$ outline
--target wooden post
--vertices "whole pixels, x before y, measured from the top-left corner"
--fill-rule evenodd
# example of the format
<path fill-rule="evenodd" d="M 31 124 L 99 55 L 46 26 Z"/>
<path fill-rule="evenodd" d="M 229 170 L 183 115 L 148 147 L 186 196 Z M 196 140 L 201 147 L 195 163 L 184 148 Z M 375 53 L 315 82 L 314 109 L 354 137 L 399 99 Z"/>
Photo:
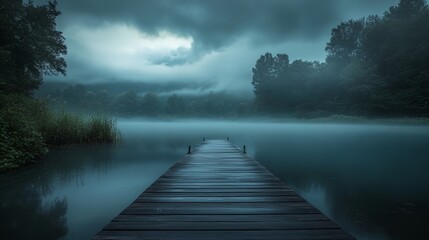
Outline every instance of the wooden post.
<path fill-rule="evenodd" d="M 227 141 L 229 141 L 229 137 L 227 137 Z"/>
<path fill-rule="evenodd" d="M 243 145 L 243 154 L 246 154 L 246 145 Z"/>
<path fill-rule="evenodd" d="M 203 137 L 203 142 L 205 142 L 205 137 Z"/>
<path fill-rule="evenodd" d="M 191 154 L 191 146 L 188 146 L 188 154 Z"/>

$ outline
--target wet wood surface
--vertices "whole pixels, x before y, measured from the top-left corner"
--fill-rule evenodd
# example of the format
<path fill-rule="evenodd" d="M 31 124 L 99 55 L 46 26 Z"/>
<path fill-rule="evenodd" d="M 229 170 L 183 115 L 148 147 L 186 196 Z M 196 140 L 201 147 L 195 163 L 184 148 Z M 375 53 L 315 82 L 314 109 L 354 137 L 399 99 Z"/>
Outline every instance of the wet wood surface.
<path fill-rule="evenodd" d="M 227 140 L 207 140 L 196 148 L 173 166 L 115 218 L 100 231 L 93 239 L 157 239 L 162 240 L 225 239 L 355 239 L 283 183 L 258 162 L 244 154 L 241 150 Z"/>

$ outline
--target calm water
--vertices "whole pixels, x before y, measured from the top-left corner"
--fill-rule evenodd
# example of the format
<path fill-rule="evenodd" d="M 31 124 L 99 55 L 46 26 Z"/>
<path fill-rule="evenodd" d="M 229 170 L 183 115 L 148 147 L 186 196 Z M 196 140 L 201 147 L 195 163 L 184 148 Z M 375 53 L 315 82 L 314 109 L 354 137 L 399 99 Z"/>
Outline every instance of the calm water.
<path fill-rule="evenodd" d="M 51 151 L 47 160 L 12 173 L 0 174 L 0 239 L 88 239 L 103 227 L 186 152 L 188 145 L 197 145 L 203 138 L 228 138 L 238 145 L 246 144 L 249 153 L 322 211 L 359 239 L 426 239 L 425 231 L 429 223 L 429 127 L 419 126 L 365 125 L 344 124 L 252 123 L 199 121 L 167 122 L 144 122 L 128 120 L 118 122 L 125 142 L 117 146 L 93 146 Z"/>

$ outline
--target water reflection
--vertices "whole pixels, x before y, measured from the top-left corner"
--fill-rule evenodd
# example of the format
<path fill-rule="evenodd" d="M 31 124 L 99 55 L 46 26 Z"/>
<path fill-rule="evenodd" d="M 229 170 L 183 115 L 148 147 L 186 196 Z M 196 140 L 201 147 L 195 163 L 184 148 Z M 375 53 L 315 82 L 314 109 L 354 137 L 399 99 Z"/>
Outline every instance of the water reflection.
<path fill-rule="evenodd" d="M 172 144 L 164 140 L 154 141 L 146 135 L 134 134 L 124 131 L 125 136 L 131 136 L 118 146 L 110 145 L 77 147 L 53 150 L 45 161 L 11 173 L 0 175 L 0 239 L 89 239 L 130 203 L 168 168 L 184 154 L 184 146 L 180 150 L 179 144 Z"/>
<path fill-rule="evenodd" d="M 322 211 L 359 239 L 424 239 L 429 213 L 429 176 L 426 172 L 429 167 L 429 127 L 413 126 L 353 125 L 325 124 L 214 122 L 206 121 L 192 122 L 146 122 L 127 120 L 118 122 L 124 138 L 124 143 L 117 146 L 86 146 L 52 151 L 46 161 L 12 173 L 0 175 L 0 239 L 88 239 L 104 226 L 172 165 L 186 153 L 188 145 L 195 145 L 201 142 L 202 137 L 211 138 L 223 138 L 230 137 L 231 141 L 241 146 L 246 144 L 248 152 Z"/>
<path fill-rule="evenodd" d="M 0 177 L 0 197 L 1 201 L 0 208 L 0 239 L 58 239 L 66 235 L 68 231 L 66 221 L 67 201 L 64 199 L 56 199 L 47 203 L 43 201 L 43 197 L 52 192 L 52 186 L 44 179 L 36 178 L 29 182 L 25 177 L 15 176 L 12 174 L 7 174 Z"/>
<path fill-rule="evenodd" d="M 288 137 L 281 138 L 275 137 L 268 141 L 255 143 L 256 150 L 255 157 L 263 163 L 274 173 L 295 188 L 298 192 L 359 239 L 426 239 L 425 226 L 428 221 L 429 207 L 429 178 L 425 171 L 429 166 L 427 159 L 429 155 L 429 132 L 427 127 L 365 126 L 340 126 L 333 131 L 317 131 L 325 134 L 312 136 L 304 134 L 296 134 L 292 131 L 288 131 Z"/>
<path fill-rule="evenodd" d="M 67 214 L 69 233 L 64 239 L 88 239 L 101 229 L 113 218 L 128 205 L 143 191 L 176 161 L 183 156 L 183 152 L 167 147 L 165 143 L 146 139 L 145 135 L 127 138 L 129 132 L 123 131 L 125 138 L 123 143 L 117 147 L 100 146 L 89 148 L 68 150 L 67 158 L 61 160 L 73 163 L 73 159 L 80 158 L 84 165 L 76 167 L 72 176 L 68 181 L 62 182 L 64 174 L 56 184 L 56 189 L 49 198 L 54 198 L 67 195 L 68 209 Z M 54 161 L 61 159 L 64 153 L 58 152 L 50 157 Z"/>

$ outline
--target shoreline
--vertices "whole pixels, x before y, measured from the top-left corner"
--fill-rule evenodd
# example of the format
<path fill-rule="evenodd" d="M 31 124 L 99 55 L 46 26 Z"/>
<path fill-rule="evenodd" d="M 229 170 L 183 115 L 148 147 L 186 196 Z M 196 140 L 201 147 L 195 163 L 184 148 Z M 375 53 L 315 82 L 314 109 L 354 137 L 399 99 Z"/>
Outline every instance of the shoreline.
<path fill-rule="evenodd" d="M 181 117 L 177 118 L 165 117 L 143 117 L 135 116 L 131 117 L 115 116 L 110 116 L 120 122 L 158 122 L 162 123 L 169 122 L 208 122 L 212 121 L 223 122 L 234 122 L 257 123 L 309 123 L 354 124 L 399 125 L 408 125 L 429 126 L 429 118 L 425 118 L 421 117 L 417 118 L 410 117 L 392 118 L 372 118 L 357 116 L 337 115 L 333 115 L 328 117 L 308 118 L 286 117 L 271 117 L 267 116 L 251 117 L 244 117 L 240 118 L 236 117 L 221 117 L 217 118 L 203 117 Z"/>

